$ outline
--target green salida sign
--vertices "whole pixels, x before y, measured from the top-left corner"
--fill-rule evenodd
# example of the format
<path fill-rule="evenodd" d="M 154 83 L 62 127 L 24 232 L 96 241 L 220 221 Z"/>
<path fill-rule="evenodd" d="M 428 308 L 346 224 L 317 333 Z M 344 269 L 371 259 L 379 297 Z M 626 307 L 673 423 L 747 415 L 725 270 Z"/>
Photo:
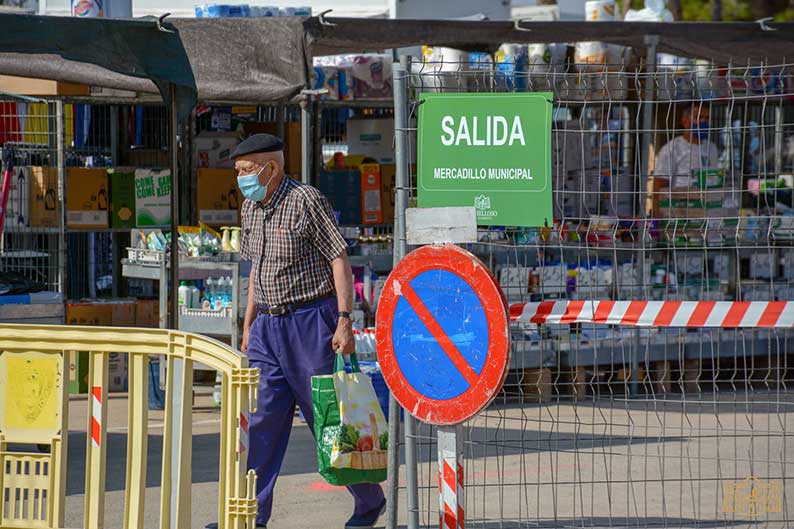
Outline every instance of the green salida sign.
<path fill-rule="evenodd" d="M 475 206 L 479 225 L 515 226 L 543 226 L 552 224 L 551 141 L 552 94 L 544 92 L 527 93 L 434 93 L 421 95 L 418 119 L 418 207 Z"/>

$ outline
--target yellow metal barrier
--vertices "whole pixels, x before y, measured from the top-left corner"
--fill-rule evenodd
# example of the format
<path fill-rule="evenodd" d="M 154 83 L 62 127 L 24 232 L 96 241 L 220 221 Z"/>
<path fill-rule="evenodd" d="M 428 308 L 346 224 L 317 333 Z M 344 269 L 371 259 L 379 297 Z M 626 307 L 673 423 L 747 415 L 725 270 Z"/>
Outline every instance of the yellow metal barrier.
<path fill-rule="evenodd" d="M 224 344 L 203 336 L 172 330 L 60 326 L 0 325 L 0 528 L 63 528 L 67 472 L 68 408 L 67 384 L 68 356 L 76 351 L 89 352 L 89 379 L 84 528 L 97 529 L 104 526 L 105 472 L 106 466 L 108 353 L 129 353 L 129 400 L 124 529 L 143 527 L 146 474 L 149 354 L 167 356 L 166 404 L 163 446 L 160 515 L 160 528 L 174 529 L 191 527 L 192 371 L 196 361 L 222 373 L 222 390 L 218 519 L 221 529 L 253 528 L 256 512 L 255 473 L 246 471 L 249 414 L 255 410 L 259 370 L 248 368 L 247 359 Z M 8 444 L 50 445 L 49 454 L 10 451 Z"/>

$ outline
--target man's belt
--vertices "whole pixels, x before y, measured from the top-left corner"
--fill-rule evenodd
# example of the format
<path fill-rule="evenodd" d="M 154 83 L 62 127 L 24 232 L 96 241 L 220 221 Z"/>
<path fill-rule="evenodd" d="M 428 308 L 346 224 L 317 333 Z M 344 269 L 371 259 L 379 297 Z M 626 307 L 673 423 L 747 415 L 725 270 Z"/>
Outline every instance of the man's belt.
<path fill-rule="evenodd" d="M 309 300 L 288 304 L 268 306 L 266 305 L 258 305 L 258 313 L 276 317 L 283 316 L 289 313 L 327 299 L 334 298 L 333 294 L 328 294 Z"/>

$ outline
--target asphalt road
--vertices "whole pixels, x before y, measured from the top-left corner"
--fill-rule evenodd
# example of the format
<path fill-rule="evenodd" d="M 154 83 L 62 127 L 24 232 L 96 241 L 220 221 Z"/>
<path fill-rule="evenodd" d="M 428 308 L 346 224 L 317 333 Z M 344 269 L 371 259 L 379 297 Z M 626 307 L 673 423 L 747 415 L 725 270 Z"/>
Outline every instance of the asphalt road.
<path fill-rule="evenodd" d="M 786 492 L 794 483 L 794 404 L 773 394 L 754 394 L 755 403 L 733 395 L 724 396 L 726 402 L 713 402 L 706 396 L 700 403 L 649 401 L 628 403 L 610 400 L 493 407 L 473 420 L 465 431 L 467 528 L 489 529 L 586 527 L 683 528 L 794 527 L 794 494 Z M 352 511 L 352 500 L 344 489 L 327 485 L 316 472 L 315 445 L 307 427 L 296 418 L 291 441 L 277 486 L 270 529 L 341 528 Z M 219 412 L 206 397 L 199 397 L 194 408 L 192 526 L 198 529 L 216 519 L 219 436 Z M 127 402 L 123 395 L 110 398 L 106 505 L 106 527 L 122 528 L 125 477 Z M 783 490 L 781 512 L 752 517 L 723 512 L 724 484 L 753 475 L 776 482 Z M 67 527 L 82 527 L 87 400 L 71 400 L 67 500 Z M 428 426 L 419 429 L 419 506 L 421 527 L 437 527 L 438 498 L 435 446 Z M 149 452 L 147 470 L 146 527 L 159 527 L 160 454 L 162 446 L 162 412 L 149 413 Z M 400 524 L 405 525 L 405 494 L 400 492 Z"/>

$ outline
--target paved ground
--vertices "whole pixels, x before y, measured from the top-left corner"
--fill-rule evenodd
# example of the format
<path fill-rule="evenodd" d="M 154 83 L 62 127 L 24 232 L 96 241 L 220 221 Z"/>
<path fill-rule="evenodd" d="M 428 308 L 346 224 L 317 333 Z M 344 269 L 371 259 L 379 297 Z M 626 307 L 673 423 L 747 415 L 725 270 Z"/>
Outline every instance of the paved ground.
<path fill-rule="evenodd" d="M 754 395 L 754 401 L 736 400 L 694 403 L 666 402 L 623 403 L 619 401 L 497 407 L 478 417 L 466 430 L 468 528 L 661 527 L 794 527 L 794 494 L 784 494 L 794 483 L 794 406 L 773 395 Z M 271 529 L 340 528 L 351 512 L 352 502 L 345 490 L 326 485 L 316 473 L 315 449 L 308 428 L 297 420 L 278 486 Z M 218 438 L 219 414 L 206 397 L 200 397 L 194 412 L 193 475 L 193 528 L 215 520 L 217 496 Z M 108 470 L 105 526 L 122 528 L 125 474 L 127 403 L 123 397 L 110 398 Z M 752 517 L 722 513 L 723 482 L 753 475 L 778 483 L 783 489 L 782 512 Z M 67 527 L 82 527 L 86 400 L 73 400 L 70 404 L 70 435 Z M 435 447 L 427 442 L 433 436 L 427 427 L 420 429 L 420 507 L 422 523 L 437 527 Z M 162 413 L 151 412 L 147 492 L 147 527 L 158 527 Z M 400 500 L 404 512 L 405 497 Z"/>

